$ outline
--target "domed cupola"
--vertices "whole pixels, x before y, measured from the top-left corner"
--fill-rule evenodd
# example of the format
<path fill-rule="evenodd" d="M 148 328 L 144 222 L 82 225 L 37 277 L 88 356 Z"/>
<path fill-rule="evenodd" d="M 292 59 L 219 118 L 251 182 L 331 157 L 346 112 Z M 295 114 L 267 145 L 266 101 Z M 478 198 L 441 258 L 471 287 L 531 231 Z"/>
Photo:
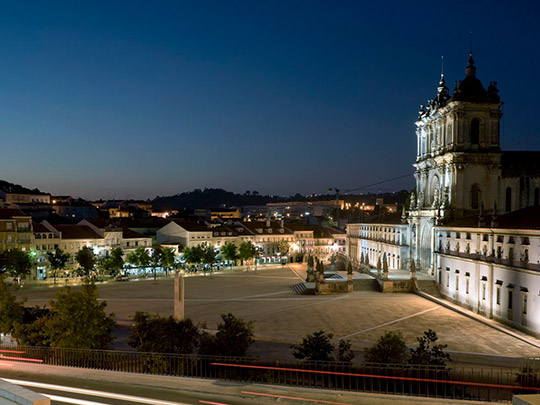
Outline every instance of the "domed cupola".
<path fill-rule="evenodd" d="M 455 89 L 452 98 L 453 101 L 461 101 L 481 103 L 498 103 L 500 100 L 498 94 L 498 90 L 496 87 L 496 82 L 491 82 L 487 92 L 480 81 L 476 76 L 476 67 L 474 64 L 474 60 L 471 51 L 466 71 L 466 76 Z"/>

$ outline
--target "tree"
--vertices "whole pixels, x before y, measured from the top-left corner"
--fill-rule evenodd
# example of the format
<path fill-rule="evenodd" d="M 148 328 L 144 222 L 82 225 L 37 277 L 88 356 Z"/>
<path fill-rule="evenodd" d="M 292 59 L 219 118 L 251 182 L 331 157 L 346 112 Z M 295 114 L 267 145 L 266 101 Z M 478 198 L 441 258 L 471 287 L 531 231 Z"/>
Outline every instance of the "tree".
<path fill-rule="evenodd" d="M 83 271 L 86 277 L 90 277 L 90 272 L 93 270 L 96 263 L 96 259 L 95 255 L 93 251 L 90 247 L 85 246 L 76 253 L 75 259 L 78 263 L 80 267 Z"/>
<path fill-rule="evenodd" d="M 249 260 L 258 256 L 258 251 L 255 245 L 250 241 L 242 241 L 239 247 L 239 257 L 241 260 L 241 264 L 243 265 L 244 260 Z"/>
<path fill-rule="evenodd" d="M 409 363 L 413 364 L 445 366 L 448 361 L 450 361 L 450 357 L 448 353 L 444 353 L 443 349 L 447 348 L 447 344 L 434 344 L 438 339 L 435 331 L 430 329 L 424 332 L 423 336 L 417 337 L 418 345 L 417 349 L 411 349 L 411 356 Z"/>
<path fill-rule="evenodd" d="M 131 333 L 128 339 L 128 344 L 139 351 L 146 352 L 189 354 L 193 353 L 199 345 L 200 335 L 201 334 L 199 326 L 195 325 L 192 320 L 188 318 L 181 321 L 176 321 L 171 315 L 168 318 L 137 311 L 132 319 L 134 323 L 131 329 Z"/>
<path fill-rule="evenodd" d="M 211 244 L 205 242 L 198 246 L 201 250 L 202 254 L 202 263 L 211 265 L 215 263 L 216 263 L 217 259 L 216 258 L 216 252 L 214 248 Z"/>
<path fill-rule="evenodd" d="M 167 275 L 169 270 L 169 269 L 175 266 L 175 250 L 172 248 L 162 248 L 162 255 L 161 257 L 162 265 L 164 268 Z"/>
<path fill-rule="evenodd" d="M 294 349 L 293 356 L 298 359 L 304 359 L 310 361 L 331 361 L 350 362 L 355 356 L 351 349 L 351 343 L 347 340 L 340 340 L 338 346 L 338 354 L 335 359 L 332 355 L 336 348 L 331 341 L 333 334 L 329 333 L 328 334 L 321 330 L 315 332 L 311 335 L 307 335 L 302 339 L 302 343 L 298 345 L 292 345 L 291 348 Z"/>
<path fill-rule="evenodd" d="M 355 354 L 352 350 L 351 348 L 351 344 L 349 340 L 343 340 L 343 339 L 339 341 L 338 348 L 338 354 L 336 360 L 340 362 L 345 362 L 350 363 L 355 356 Z"/>
<path fill-rule="evenodd" d="M 70 259 L 71 255 L 65 252 L 61 249 L 57 247 L 53 252 L 48 252 L 46 253 L 53 275 L 54 281 L 56 284 L 57 273 L 59 270 L 63 270 L 65 268 L 66 264 Z"/>
<path fill-rule="evenodd" d="M 274 247 L 277 252 L 280 256 L 286 256 L 289 252 L 290 247 L 288 242 L 284 240 L 282 240 L 274 244 Z"/>
<path fill-rule="evenodd" d="M 334 347 L 331 341 L 333 334 L 327 334 L 321 330 L 315 332 L 311 335 L 307 335 L 302 339 L 302 343 L 299 345 L 292 345 L 291 348 L 294 349 L 293 356 L 298 359 L 304 359 L 312 361 L 329 361 L 333 360 L 332 353 L 334 351 Z"/>
<path fill-rule="evenodd" d="M 232 242 L 228 241 L 222 246 L 221 250 L 222 258 L 228 261 L 233 262 L 236 264 L 236 260 L 240 259 L 239 258 L 238 248 L 237 245 Z"/>
<path fill-rule="evenodd" d="M 156 280 L 156 268 L 162 266 L 163 252 L 161 248 L 162 247 L 156 247 L 153 249 L 153 253 L 150 258 L 150 262 L 152 269 L 154 281 Z"/>
<path fill-rule="evenodd" d="M 126 261 L 132 265 L 134 267 L 138 267 L 140 266 L 138 254 L 137 256 L 136 252 L 129 252 L 126 257 Z"/>
<path fill-rule="evenodd" d="M 28 252 L 17 249 L 12 249 L 3 253 L 2 261 L 2 267 L 12 276 L 16 277 L 21 278 L 30 273 L 32 266 L 32 260 Z"/>
<path fill-rule="evenodd" d="M 136 249 L 135 254 L 137 255 L 138 261 L 139 266 L 143 268 L 147 268 L 151 262 L 151 258 L 146 248 L 141 246 Z"/>
<path fill-rule="evenodd" d="M 198 259 L 199 258 L 195 257 L 195 253 L 192 248 L 188 247 L 184 247 L 182 253 L 184 259 L 186 263 L 191 264 L 193 264 L 198 263 Z"/>
<path fill-rule="evenodd" d="M 88 349 L 108 349 L 113 339 L 114 318 L 112 314 L 108 316 L 104 311 L 107 305 L 106 301 L 98 301 L 98 292 L 94 282 L 85 282 L 79 290 L 73 290 L 67 286 L 60 290 L 56 295 L 56 301 L 50 300 L 52 315 L 47 319 L 38 321 L 45 337 L 46 346 Z"/>
<path fill-rule="evenodd" d="M 368 363 L 400 364 L 405 362 L 408 356 L 408 350 L 401 332 L 386 331 L 377 341 L 374 345 L 364 351 L 364 361 Z"/>
<path fill-rule="evenodd" d="M 121 247 L 116 247 L 111 250 L 110 256 L 108 260 L 109 264 L 109 267 L 115 272 L 121 272 L 123 269 L 125 262 L 123 257 L 124 253 Z"/>
<path fill-rule="evenodd" d="M 22 303 L 17 302 L 15 295 L 9 290 L 3 276 L 0 276 L 0 333 L 12 334 L 16 325 L 22 323 L 23 317 L 23 307 Z"/>
<path fill-rule="evenodd" d="M 218 331 L 214 337 L 205 332 L 201 336 L 201 342 L 200 353 L 208 355 L 235 356 L 245 356 L 250 346 L 255 342 L 253 338 L 253 321 L 245 321 L 240 318 L 236 318 L 232 313 L 221 314 L 222 322 L 217 325 Z"/>

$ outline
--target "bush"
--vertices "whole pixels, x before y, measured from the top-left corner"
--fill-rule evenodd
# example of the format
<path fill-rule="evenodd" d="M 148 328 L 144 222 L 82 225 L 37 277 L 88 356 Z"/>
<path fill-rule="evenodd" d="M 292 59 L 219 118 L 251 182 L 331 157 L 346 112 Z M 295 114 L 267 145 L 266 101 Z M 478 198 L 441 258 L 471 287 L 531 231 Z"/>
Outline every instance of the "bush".
<path fill-rule="evenodd" d="M 340 339 L 338 347 L 338 354 L 336 358 L 332 357 L 332 352 L 336 350 L 331 341 L 333 334 L 328 334 L 321 330 L 304 337 L 300 345 L 292 345 L 291 348 L 294 349 L 293 356 L 298 359 L 313 361 L 333 361 L 350 362 L 355 356 L 351 349 L 351 345 L 349 341 Z"/>
<path fill-rule="evenodd" d="M 247 322 L 240 318 L 236 318 L 233 314 L 220 314 L 223 322 L 218 324 L 218 330 L 215 337 L 207 333 L 203 333 L 201 337 L 200 354 L 210 355 L 231 356 L 246 356 L 247 351 L 251 345 L 255 342 L 253 338 L 253 321 Z"/>
<path fill-rule="evenodd" d="M 195 325 L 192 320 L 188 318 L 177 322 L 171 315 L 168 318 L 137 311 L 133 319 L 134 323 L 131 329 L 131 333 L 128 339 L 128 344 L 139 351 L 148 352 L 186 354 L 191 354 L 198 348 L 201 334 L 199 326 Z"/>
<path fill-rule="evenodd" d="M 444 353 L 443 349 L 444 349 L 448 346 L 440 344 L 436 345 L 434 344 L 438 339 L 435 331 L 430 329 L 425 331 L 423 336 L 417 338 L 418 344 L 418 348 L 414 349 L 411 349 L 411 357 L 409 361 L 410 364 L 430 365 L 445 366 L 448 361 L 450 361 L 450 357 L 448 353 Z"/>
<path fill-rule="evenodd" d="M 373 346 L 365 350 L 364 355 L 364 361 L 368 363 L 400 364 L 406 362 L 408 355 L 408 350 L 401 332 L 386 331 Z"/>
<path fill-rule="evenodd" d="M 21 323 L 23 319 L 23 307 L 22 303 L 17 302 L 15 295 L 9 290 L 7 285 L 4 280 L 4 277 L 0 276 L 0 333 L 11 334 L 14 330 L 16 325 Z"/>

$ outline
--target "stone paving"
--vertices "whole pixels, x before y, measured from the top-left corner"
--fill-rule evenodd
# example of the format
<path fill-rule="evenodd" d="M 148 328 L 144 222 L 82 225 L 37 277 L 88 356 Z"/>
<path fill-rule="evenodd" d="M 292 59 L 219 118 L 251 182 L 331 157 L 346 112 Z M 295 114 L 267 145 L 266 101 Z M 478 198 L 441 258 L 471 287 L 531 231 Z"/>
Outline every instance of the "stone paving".
<path fill-rule="evenodd" d="M 290 286 L 301 281 L 306 269 L 298 265 L 287 267 L 266 268 L 255 271 L 230 272 L 208 276 L 185 277 L 186 294 L 185 313 L 197 322 L 205 322 L 211 330 L 215 328 L 220 319 L 220 314 L 230 312 L 247 320 L 255 320 L 255 332 L 258 339 L 287 343 L 297 343 L 307 334 L 321 329 L 333 333 L 336 338 L 350 339 L 355 349 L 361 349 L 369 346 L 386 331 L 400 331 L 410 347 L 416 345 L 416 338 L 429 328 L 437 332 L 440 342 L 448 344 L 448 350 L 508 356 L 540 356 L 540 349 L 448 309 L 414 294 L 384 294 L 374 291 L 364 291 L 340 295 L 312 296 L 300 296 L 293 293 Z M 99 285 L 100 298 L 108 301 L 107 309 L 114 313 L 120 325 L 129 325 L 130 319 L 136 310 L 165 315 L 173 315 L 173 279 L 164 279 L 109 283 Z M 27 305 L 44 305 L 54 296 L 55 288 L 23 290 L 17 295 L 28 297 Z"/>

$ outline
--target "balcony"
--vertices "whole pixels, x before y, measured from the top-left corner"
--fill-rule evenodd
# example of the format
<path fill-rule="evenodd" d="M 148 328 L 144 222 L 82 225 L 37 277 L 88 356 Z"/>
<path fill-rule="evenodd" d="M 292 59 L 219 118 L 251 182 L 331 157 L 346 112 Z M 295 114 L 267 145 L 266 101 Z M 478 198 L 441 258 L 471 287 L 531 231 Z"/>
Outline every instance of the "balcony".
<path fill-rule="evenodd" d="M 484 255 L 479 253 L 475 253 L 459 252 L 454 250 L 448 249 L 440 249 L 435 252 L 443 255 L 456 257 L 483 262 L 503 265 L 505 266 L 536 271 L 540 271 L 540 263 L 534 263 L 526 262 L 519 260 L 511 260 L 507 258 L 499 258 L 495 256 L 489 255 Z"/>

